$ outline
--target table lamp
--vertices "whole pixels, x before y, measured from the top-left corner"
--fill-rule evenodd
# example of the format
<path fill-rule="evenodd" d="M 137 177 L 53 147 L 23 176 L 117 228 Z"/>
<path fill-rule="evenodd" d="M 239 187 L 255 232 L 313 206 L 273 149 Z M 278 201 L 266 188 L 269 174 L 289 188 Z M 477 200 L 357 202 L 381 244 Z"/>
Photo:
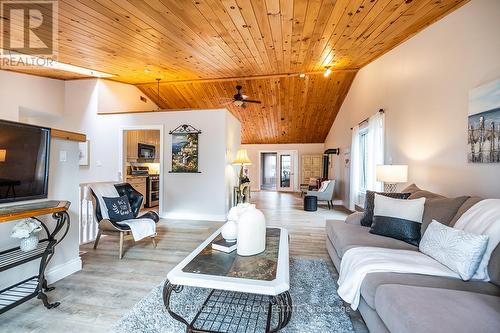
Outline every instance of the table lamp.
<path fill-rule="evenodd" d="M 243 178 L 244 174 L 244 166 L 249 165 L 253 164 L 252 163 L 248 156 L 247 151 L 246 149 L 239 149 L 237 152 L 237 156 L 235 160 L 231 163 L 234 165 L 241 165 L 240 173 L 239 177 L 240 181 Z"/>
<path fill-rule="evenodd" d="M 397 183 L 406 183 L 408 180 L 408 165 L 378 165 L 376 168 L 376 180 L 380 182 L 384 182 L 385 191 L 388 192 L 395 193 L 397 190 Z"/>
<path fill-rule="evenodd" d="M 0 149 L 0 162 L 5 162 L 6 158 L 6 150 L 4 149 Z"/>

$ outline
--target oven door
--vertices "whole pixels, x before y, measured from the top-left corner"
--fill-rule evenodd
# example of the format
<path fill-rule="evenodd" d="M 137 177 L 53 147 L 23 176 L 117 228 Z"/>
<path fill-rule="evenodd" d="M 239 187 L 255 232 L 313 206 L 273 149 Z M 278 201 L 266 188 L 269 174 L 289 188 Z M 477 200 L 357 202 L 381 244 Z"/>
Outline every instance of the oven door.
<path fill-rule="evenodd" d="M 138 146 L 138 158 L 149 159 L 154 159 L 155 157 L 155 146 L 151 145 L 143 144 L 139 143 Z"/>

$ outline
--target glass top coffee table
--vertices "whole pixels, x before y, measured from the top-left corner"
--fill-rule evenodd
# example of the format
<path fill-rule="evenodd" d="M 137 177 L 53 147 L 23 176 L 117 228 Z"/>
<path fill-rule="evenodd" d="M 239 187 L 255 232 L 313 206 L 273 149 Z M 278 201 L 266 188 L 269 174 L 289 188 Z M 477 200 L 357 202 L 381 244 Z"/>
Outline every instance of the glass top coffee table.
<path fill-rule="evenodd" d="M 163 290 L 163 300 L 168 313 L 176 320 L 186 325 L 186 332 L 276 332 L 288 325 L 292 312 L 292 301 L 289 291 L 289 254 L 288 243 L 289 239 L 287 230 L 279 227 L 268 227 L 266 235 L 266 248 L 264 252 L 253 256 L 239 256 L 236 252 L 226 253 L 212 249 L 211 244 L 222 237 L 219 229 L 168 273 Z M 185 286 L 213 289 L 198 312 L 190 323 L 172 310 L 169 303 L 173 293 L 180 293 Z"/>

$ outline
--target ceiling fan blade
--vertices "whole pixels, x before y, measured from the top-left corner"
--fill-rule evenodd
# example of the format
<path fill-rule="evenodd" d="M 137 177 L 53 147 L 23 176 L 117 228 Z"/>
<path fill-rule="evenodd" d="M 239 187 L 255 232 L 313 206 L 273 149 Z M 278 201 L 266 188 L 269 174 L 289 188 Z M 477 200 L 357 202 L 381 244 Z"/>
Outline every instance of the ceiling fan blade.
<path fill-rule="evenodd" d="M 244 103 L 240 106 L 243 108 L 247 108 L 247 104 L 245 103 Z"/>
<path fill-rule="evenodd" d="M 248 97 L 248 95 L 243 94 L 240 96 L 244 99 L 247 99 Z"/>
<path fill-rule="evenodd" d="M 255 103 L 260 104 L 263 102 L 256 100 L 250 100 L 246 99 L 245 102 L 251 103 Z"/>

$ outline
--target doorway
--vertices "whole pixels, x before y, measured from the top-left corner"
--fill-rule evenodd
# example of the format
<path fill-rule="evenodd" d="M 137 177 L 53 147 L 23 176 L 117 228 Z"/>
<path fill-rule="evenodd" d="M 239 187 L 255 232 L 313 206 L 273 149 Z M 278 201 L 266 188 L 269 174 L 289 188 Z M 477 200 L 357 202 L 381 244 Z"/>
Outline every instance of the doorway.
<path fill-rule="evenodd" d="M 293 164 L 292 155 L 289 153 L 279 153 L 279 189 L 283 191 L 289 191 L 293 190 L 293 178 L 292 180 L 293 172 Z"/>
<path fill-rule="evenodd" d="M 261 183 L 260 190 L 276 190 L 276 183 L 277 157 L 277 153 L 269 152 L 271 153 L 261 153 Z"/>
<path fill-rule="evenodd" d="M 122 169 L 122 181 L 132 184 L 132 187 L 142 194 L 144 198 L 141 209 L 158 212 L 161 216 L 162 209 L 163 187 L 163 130 L 162 126 L 140 126 L 136 127 L 122 128 L 122 155 L 120 160 Z"/>
<path fill-rule="evenodd" d="M 295 191 L 298 181 L 297 177 L 298 171 L 297 169 L 298 165 L 298 160 L 297 162 L 298 155 L 297 151 L 261 151 L 259 162 L 260 165 L 258 169 L 260 174 L 259 179 L 259 190 L 278 191 Z"/>

